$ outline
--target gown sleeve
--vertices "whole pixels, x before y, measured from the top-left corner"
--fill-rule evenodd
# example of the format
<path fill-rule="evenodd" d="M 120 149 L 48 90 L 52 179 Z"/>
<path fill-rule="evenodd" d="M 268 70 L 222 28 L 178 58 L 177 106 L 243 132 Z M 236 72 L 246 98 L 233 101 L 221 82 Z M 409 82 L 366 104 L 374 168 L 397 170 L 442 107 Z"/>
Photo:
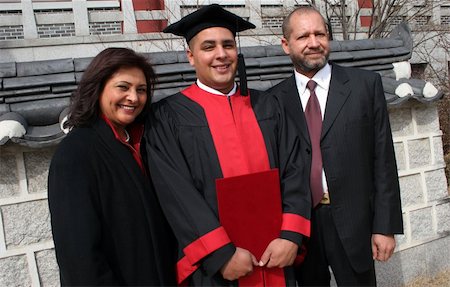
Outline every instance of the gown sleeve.
<path fill-rule="evenodd" d="M 106 259 L 106 255 L 102 249 L 101 239 L 102 225 L 99 213 L 100 211 L 97 195 L 98 186 L 95 177 L 95 171 L 91 165 L 95 156 L 90 154 L 87 150 L 87 145 L 76 141 L 66 140 L 61 143 L 52 160 L 50 167 L 48 179 L 48 196 L 53 236 L 58 264 L 60 269 L 60 278 L 62 286 L 89 285 L 110 285 L 119 284 L 112 271 Z"/>
<path fill-rule="evenodd" d="M 275 97 L 271 97 L 276 102 L 272 105 L 278 108 L 278 145 L 279 165 L 282 197 L 283 211 L 281 234 L 281 238 L 295 242 L 300 246 L 304 236 L 310 237 L 310 225 L 311 203 L 308 181 L 305 176 L 304 162 L 301 156 L 299 136 L 295 129 L 294 122 L 283 110 Z"/>
<path fill-rule="evenodd" d="M 202 195 L 202 191 L 197 189 L 194 184 L 191 173 L 181 146 L 190 144 L 185 142 L 180 143 L 179 136 L 179 125 L 177 115 L 170 107 L 160 103 L 154 104 L 153 113 L 146 124 L 145 138 L 149 169 L 160 202 L 164 212 L 176 236 L 182 252 L 177 265 L 177 275 L 179 284 L 199 267 L 209 274 L 214 274 L 231 258 L 235 249 L 215 214 Z"/>

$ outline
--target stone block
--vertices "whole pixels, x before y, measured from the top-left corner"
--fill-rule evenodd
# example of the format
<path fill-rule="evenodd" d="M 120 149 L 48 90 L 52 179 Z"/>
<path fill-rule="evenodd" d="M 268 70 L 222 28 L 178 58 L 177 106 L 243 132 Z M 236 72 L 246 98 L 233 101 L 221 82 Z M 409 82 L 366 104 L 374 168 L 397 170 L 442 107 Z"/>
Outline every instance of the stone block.
<path fill-rule="evenodd" d="M 450 235 L 443 238 L 428 243 L 422 247 L 426 249 L 426 255 L 425 260 L 427 264 L 428 274 L 430 277 L 434 277 L 439 273 L 445 270 L 449 271 L 450 267 Z M 443 286 L 450 286 L 448 285 L 440 285 Z"/>
<path fill-rule="evenodd" d="M 37 201 L 27 202 L 3 206 L 0 209 L 2 213 L 6 245 L 8 249 L 15 247 L 22 247 L 34 243 L 45 241 L 52 240 L 50 221 L 50 217 L 47 200 L 39 200 Z"/>
<path fill-rule="evenodd" d="M 412 174 L 414 175 L 403 176 L 399 178 L 400 189 L 401 193 L 401 201 L 403 207 L 408 207 L 412 206 L 416 204 L 424 203 L 424 197 L 423 190 L 421 182 L 421 174 Z"/>
<path fill-rule="evenodd" d="M 3 84 L 5 89 L 16 89 L 36 87 L 42 86 L 70 84 L 75 84 L 75 73 L 60 73 L 58 74 L 47 75 L 29 76 L 25 77 L 5 78 Z"/>
<path fill-rule="evenodd" d="M 44 250 L 35 253 L 40 282 L 42 287 L 51 286 L 60 286 L 59 275 L 59 270 L 56 259 L 54 249 Z"/>
<path fill-rule="evenodd" d="M 428 138 L 424 138 L 426 139 L 422 139 L 412 140 L 408 141 L 409 155 L 408 153 L 409 158 L 409 162 L 410 168 L 416 168 L 430 165 L 431 163 L 431 151 L 430 142 Z"/>
<path fill-rule="evenodd" d="M 442 234 L 442 233 L 446 234 L 450 234 L 450 202 L 446 202 L 441 204 L 436 205 L 436 210 L 437 230 L 438 234 Z"/>
<path fill-rule="evenodd" d="M 16 75 L 16 63 L 14 62 L 10 62 L 6 63 L 0 63 L 0 78 L 13 77 L 17 76 Z"/>
<path fill-rule="evenodd" d="M 23 62 L 17 63 L 17 76 L 20 77 L 39 75 L 54 74 L 68 72 L 73 72 L 74 68 L 73 59 L 58 59 L 56 60 L 47 60 L 41 61 Z"/>
<path fill-rule="evenodd" d="M 391 287 L 398 287 L 403 285 L 403 278 L 402 269 L 401 258 L 398 253 L 394 253 L 392 257 L 386 262 L 380 262 L 376 261 L 375 266 L 377 282 L 377 286 L 380 287 L 388 286 Z"/>
<path fill-rule="evenodd" d="M 395 156 L 396 158 L 397 168 L 398 170 L 402 170 L 406 169 L 406 160 L 404 144 L 401 142 L 399 143 L 394 143 Z"/>
<path fill-rule="evenodd" d="M 28 185 L 28 192 L 30 193 L 47 192 L 47 180 L 50 163 L 52 157 L 54 152 L 53 147 L 48 149 L 40 149 L 35 151 L 29 152 L 24 152 L 24 159 Z"/>
<path fill-rule="evenodd" d="M 433 229 L 432 220 L 432 211 L 431 207 L 421 209 L 412 211 L 411 210 L 410 215 L 411 236 L 412 241 L 423 240 L 435 236 Z"/>
<path fill-rule="evenodd" d="M 433 137 L 432 139 L 434 151 L 434 163 L 437 164 L 445 164 L 443 152 L 443 146 L 442 137 L 440 136 L 436 137 Z"/>
<path fill-rule="evenodd" d="M 413 130 L 412 119 L 411 109 L 407 107 L 403 107 L 405 108 L 394 108 L 390 109 L 390 113 L 389 114 L 392 133 L 394 138 L 398 136 L 404 136 L 413 134 Z"/>
<path fill-rule="evenodd" d="M 431 241 L 426 244 L 422 244 L 415 247 L 406 249 L 402 251 L 394 253 L 393 257 L 389 261 L 384 263 L 380 262 L 376 262 L 377 286 L 381 287 L 404 286 L 420 286 L 418 285 L 407 285 L 418 278 L 430 278 L 442 271 L 447 270 L 450 266 L 450 262 L 448 259 L 450 256 L 450 237 L 447 237 Z M 443 285 L 435 285 L 439 286 Z"/>
<path fill-rule="evenodd" d="M 407 243 L 407 238 L 408 238 L 406 234 L 397 234 L 395 235 L 396 243 L 396 247 L 399 248 L 403 245 Z"/>
<path fill-rule="evenodd" d="M 427 201 L 432 201 L 444 198 L 444 197 L 448 196 L 447 187 L 447 182 L 445 174 L 445 170 L 443 168 L 441 169 L 435 170 L 433 171 L 425 172 L 425 179 L 427 191 Z"/>
<path fill-rule="evenodd" d="M 418 133 L 421 134 L 430 133 L 435 132 L 439 130 L 439 123 L 437 110 L 434 105 L 422 105 L 414 107 L 414 111 L 417 128 Z"/>
<path fill-rule="evenodd" d="M 15 256 L 3 258 L 0 258 L 0 286 L 31 286 L 31 278 L 28 272 L 28 265 L 25 254 L 20 256 Z"/>
<path fill-rule="evenodd" d="M 17 196 L 20 192 L 19 179 L 17 165 L 15 156 L 11 154 L 0 154 L 0 198 L 5 198 Z"/>
<path fill-rule="evenodd" d="M 406 215 L 406 213 L 404 213 L 402 214 L 403 224 L 403 234 L 397 234 L 395 235 L 396 243 L 396 250 L 397 250 L 409 241 L 409 237 L 407 233 L 410 228 L 410 224 L 409 219 Z"/>

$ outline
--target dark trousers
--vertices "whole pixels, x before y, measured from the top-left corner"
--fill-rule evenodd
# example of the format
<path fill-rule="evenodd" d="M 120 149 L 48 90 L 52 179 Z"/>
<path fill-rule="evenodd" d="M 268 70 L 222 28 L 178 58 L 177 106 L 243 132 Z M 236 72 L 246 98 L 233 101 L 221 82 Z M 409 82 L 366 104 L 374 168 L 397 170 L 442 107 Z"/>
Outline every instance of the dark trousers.
<path fill-rule="evenodd" d="M 332 217 L 330 205 L 320 205 L 313 209 L 311 219 L 312 226 L 310 239 L 307 243 L 307 254 L 304 261 L 298 268 L 296 272 L 297 281 L 299 286 L 330 286 L 330 282 L 331 278 L 329 269 L 329 265 L 332 270 L 338 286 L 376 286 L 376 282 L 374 264 L 368 272 L 360 273 L 356 273 L 351 266 L 336 230 Z"/>

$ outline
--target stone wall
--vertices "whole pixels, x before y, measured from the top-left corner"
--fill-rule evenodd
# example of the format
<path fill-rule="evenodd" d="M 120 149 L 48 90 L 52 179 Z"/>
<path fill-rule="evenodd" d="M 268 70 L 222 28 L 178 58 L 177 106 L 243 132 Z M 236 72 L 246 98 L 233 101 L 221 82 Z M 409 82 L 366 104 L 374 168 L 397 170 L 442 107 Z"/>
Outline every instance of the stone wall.
<path fill-rule="evenodd" d="M 394 256 L 388 263 L 377 263 L 377 273 L 379 286 L 399 286 L 420 276 L 431 276 L 450 267 L 450 201 L 445 177 L 441 133 L 435 104 L 425 105 L 410 101 L 402 105 L 390 109 L 390 116 L 400 180 L 405 234 L 397 237 L 398 247 Z M 53 249 L 46 189 L 49 163 L 55 148 L 35 149 L 24 148 L 16 145 L 0 146 L 0 286 L 59 286 L 58 271 Z"/>
<path fill-rule="evenodd" d="M 55 148 L 39 149 L 27 149 L 18 146 L 0 147 L 0 286 L 59 286 L 59 275 L 53 248 L 49 212 L 47 200 L 47 179 L 49 163 Z"/>

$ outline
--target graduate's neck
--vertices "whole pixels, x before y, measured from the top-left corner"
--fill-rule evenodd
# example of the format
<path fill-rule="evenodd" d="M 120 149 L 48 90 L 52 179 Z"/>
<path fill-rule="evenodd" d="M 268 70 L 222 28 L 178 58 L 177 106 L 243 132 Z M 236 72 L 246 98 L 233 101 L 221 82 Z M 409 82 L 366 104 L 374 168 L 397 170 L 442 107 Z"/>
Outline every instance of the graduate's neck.
<path fill-rule="evenodd" d="M 196 83 L 199 88 L 213 94 L 222 95 L 228 95 L 226 96 L 232 95 L 236 93 L 237 87 L 236 83 L 233 82 L 233 87 L 232 85 L 231 89 L 222 90 L 218 90 L 203 84 L 198 78 Z"/>

